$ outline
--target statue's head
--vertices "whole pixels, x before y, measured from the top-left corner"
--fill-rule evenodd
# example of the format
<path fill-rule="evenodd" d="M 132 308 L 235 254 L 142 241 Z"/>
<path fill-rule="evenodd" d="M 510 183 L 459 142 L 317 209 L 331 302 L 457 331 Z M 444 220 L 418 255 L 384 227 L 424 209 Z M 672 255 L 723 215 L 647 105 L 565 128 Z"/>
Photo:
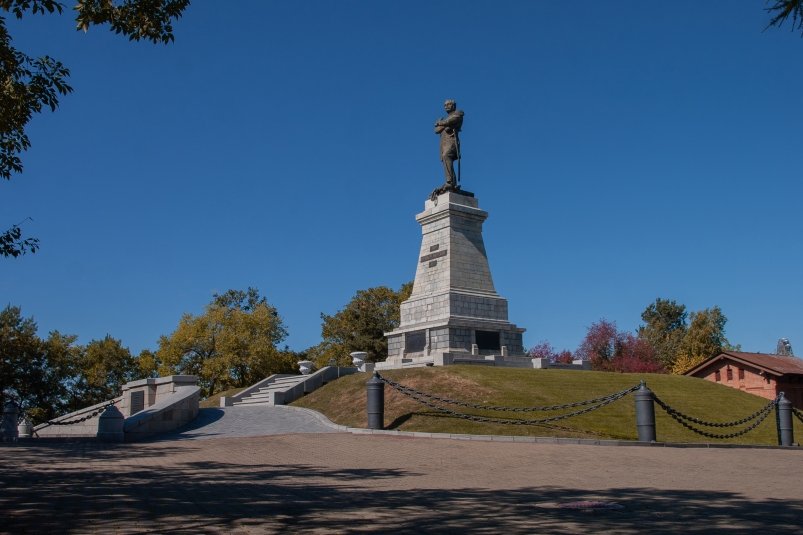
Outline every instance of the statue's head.
<path fill-rule="evenodd" d="M 445 111 L 450 112 L 456 109 L 456 103 L 453 99 L 449 99 L 445 101 L 444 105 Z"/>

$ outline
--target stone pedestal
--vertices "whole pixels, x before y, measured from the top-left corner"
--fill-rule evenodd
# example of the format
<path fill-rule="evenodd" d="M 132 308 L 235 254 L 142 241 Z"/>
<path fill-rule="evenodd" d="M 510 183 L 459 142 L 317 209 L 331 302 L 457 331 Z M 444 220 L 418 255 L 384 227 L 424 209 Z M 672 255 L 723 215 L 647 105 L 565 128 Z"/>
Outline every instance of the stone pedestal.
<path fill-rule="evenodd" d="M 387 334 L 389 356 L 385 364 L 376 368 L 398 367 L 405 364 L 429 364 L 440 365 L 466 361 L 486 362 L 493 364 L 495 357 L 523 357 L 522 334 L 525 330 L 509 322 L 507 300 L 497 294 L 493 283 L 482 236 L 482 225 L 489 214 L 480 209 L 473 194 L 465 192 L 447 192 L 426 201 L 424 211 L 416 216 L 423 234 L 413 290 L 410 298 L 401 304 L 401 319 L 399 328 Z"/>

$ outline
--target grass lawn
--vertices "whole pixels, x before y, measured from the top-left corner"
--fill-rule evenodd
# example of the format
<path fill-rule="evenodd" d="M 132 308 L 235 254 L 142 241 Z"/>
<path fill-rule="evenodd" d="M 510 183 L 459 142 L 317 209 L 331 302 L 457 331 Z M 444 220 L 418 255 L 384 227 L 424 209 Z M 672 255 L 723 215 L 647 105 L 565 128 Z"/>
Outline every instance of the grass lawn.
<path fill-rule="evenodd" d="M 383 376 L 407 386 L 443 397 L 480 404 L 515 407 L 552 405 L 584 400 L 617 392 L 637 384 L 643 379 L 654 393 L 666 403 L 685 414 L 712 422 L 729 422 L 748 416 L 767 404 L 768 400 L 728 387 L 691 377 L 653 374 L 625 374 L 589 371 L 516 369 L 474 366 L 450 366 L 446 367 L 384 371 Z M 425 432 L 623 439 L 636 440 L 634 399 L 632 394 L 593 412 L 550 424 L 518 425 L 474 422 L 451 415 L 442 414 L 386 386 L 385 391 L 385 428 Z M 353 427 L 367 427 L 365 382 L 371 377 L 363 372 L 336 380 L 292 404 L 321 412 L 336 423 Z M 657 440 L 663 442 L 699 442 L 777 445 L 775 410 L 754 430 L 741 437 L 730 439 L 709 439 L 696 434 L 677 423 L 656 404 Z M 449 405 L 449 410 L 491 417 L 534 419 L 577 410 L 520 413 L 484 412 Z M 702 428 L 710 433 L 725 434 L 744 429 L 743 425 L 731 428 Z M 803 440 L 803 424 L 794 418 L 796 442 Z"/>

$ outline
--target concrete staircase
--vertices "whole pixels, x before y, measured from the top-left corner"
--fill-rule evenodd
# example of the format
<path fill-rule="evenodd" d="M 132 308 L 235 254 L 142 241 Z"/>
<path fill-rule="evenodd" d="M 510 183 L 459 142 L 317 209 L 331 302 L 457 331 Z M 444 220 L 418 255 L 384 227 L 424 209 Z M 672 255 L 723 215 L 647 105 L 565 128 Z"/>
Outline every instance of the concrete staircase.
<path fill-rule="evenodd" d="M 357 368 L 333 367 L 325 367 L 308 375 L 275 374 L 247 388 L 234 396 L 220 398 L 220 407 L 235 406 L 266 406 L 285 405 L 315 390 L 325 384 L 340 377 L 358 372 Z"/>
<path fill-rule="evenodd" d="M 288 391 L 292 391 L 307 379 L 307 376 L 301 375 L 286 375 L 278 374 L 273 376 L 274 380 L 266 385 L 259 388 L 238 400 L 233 402 L 233 406 L 250 405 L 281 405 L 285 403 L 285 395 Z"/>

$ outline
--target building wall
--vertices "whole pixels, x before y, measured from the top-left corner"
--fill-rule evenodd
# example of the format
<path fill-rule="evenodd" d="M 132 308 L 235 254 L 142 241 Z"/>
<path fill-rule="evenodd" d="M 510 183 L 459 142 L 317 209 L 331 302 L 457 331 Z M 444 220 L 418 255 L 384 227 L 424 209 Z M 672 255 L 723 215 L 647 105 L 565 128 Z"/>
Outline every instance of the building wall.
<path fill-rule="evenodd" d="M 695 376 L 747 392 L 771 400 L 776 398 L 779 392 L 783 391 L 787 399 L 791 401 L 796 408 L 803 410 L 803 377 L 794 375 L 778 378 L 772 375 L 762 374 L 761 370 L 728 359 L 724 359 L 714 363 L 698 372 Z"/>

